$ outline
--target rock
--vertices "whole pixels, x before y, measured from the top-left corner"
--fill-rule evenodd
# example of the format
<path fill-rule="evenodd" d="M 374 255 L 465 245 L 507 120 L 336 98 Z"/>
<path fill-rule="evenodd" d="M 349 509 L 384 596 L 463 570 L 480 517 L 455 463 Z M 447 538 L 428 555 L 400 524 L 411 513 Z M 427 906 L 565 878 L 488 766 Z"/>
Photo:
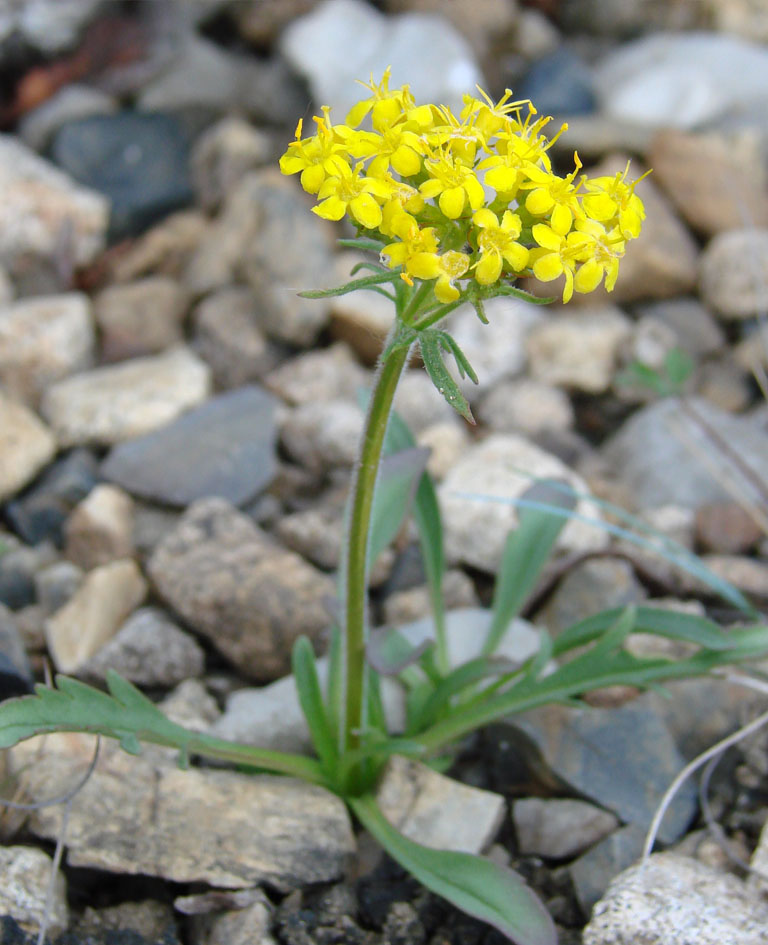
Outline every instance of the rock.
<path fill-rule="evenodd" d="M 605 558 L 583 561 L 568 572 L 548 599 L 546 605 L 535 613 L 537 622 L 543 624 L 554 635 L 601 610 L 642 602 L 648 595 L 637 579 L 630 564 L 620 559 Z"/>
<path fill-rule="evenodd" d="M 2 32 L 3 37 L 13 30 L 18 30 L 27 42 L 41 52 L 46 54 L 59 53 L 70 48 L 76 41 L 81 31 L 95 15 L 100 5 L 99 0 L 36 0 L 30 0 L 25 3 L 8 7 L 3 12 Z"/>
<path fill-rule="evenodd" d="M 290 456 L 308 469 L 318 472 L 323 472 L 332 467 L 353 465 L 356 460 L 363 428 L 364 416 L 362 409 L 354 403 L 340 400 L 301 404 L 288 414 L 281 428 L 281 441 Z"/>
<path fill-rule="evenodd" d="M 193 253 L 209 229 L 209 219 L 199 211 L 189 210 L 172 214 L 132 242 L 111 262 L 110 271 L 115 282 L 130 281 L 149 274 L 159 274 L 177 278 L 183 273 Z"/>
<path fill-rule="evenodd" d="M 89 367 L 93 359 L 94 335 L 89 302 L 86 296 L 79 292 L 52 296 L 41 296 L 17 301 L 0 307 L 0 382 L 8 393 L 35 405 L 47 386 L 60 379 Z"/>
<path fill-rule="evenodd" d="M 34 547 L 11 547 L 0 555 L 0 602 L 13 610 L 17 610 L 33 603 L 35 599 L 35 575 L 37 571 L 49 564 L 56 558 L 56 551 L 48 542 Z"/>
<path fill-rule="evenodd" d="M 734 37 L 706 32 L 646 36 L 625 44 L 598 63 L 595 73 L 596 90 L 603 108 L 609 113 L 622 119 L 660 126 L 687 129 L 696 127 L 755 100 L 764 100 L 768 83 L 768 52 L 758 44 Z"/>
<path fill-rule="evenodd" d="M 425 584 L 417 587 L 393 593 L 387 596 L 383 603 L 383 615 L 385 623 L 395 626 L 427 618 L 432 614 L 432 607 L 429 589 Z M 463 570 L 448 570 L 444 576 L 441 589 L 446 609 L 477 608 L 480 604 L 472 581 Z"/>
<path fill-rule="evenodd" d="M 616 368 L 619 350 L 630 334 L 630 321 L 616 306 L 597 307 L 586 310 L 581 306 L 572 313 L 549 319 L 532 328 L 527 339 L 527 348 L 532 376 L 543 383 L 565 386 L 589 393 L 602 393 L 610 387 Z"/>
<path fill-rule="evenodd" d="M 762 529 L 752 516 L 737 502 L 706 503 L 698 508 L 696 514 L 696 536 L 698 543 L 704 551 L 727 554 L 735 554 L 747 552 L 758 543 L 763 534 Z"/>
<path fill-rule="evenodd" d="M 657 134 L 652 141 L 648 161 L 653 168 L 654 181 L 663 189 L 680 214 L 692 228 L 709 236 L 725 231 L 744 227 L 746 207 L 749 221 L 756 226 L 768 226 L 768 175 L 758 141 L 754 135 L 692 134 L 669 128 Z"/>
<path fill-rule="evenodd" d="M 97 483 L 96 468 L 96 459 L 90 451 L 77 448 L 52 464 L 22 497 L 6 504 L 5 514 L 14 531 L 28 544 L 37 544 L 46 540 L 52 541 L 59 546 L 63 544 L 63 526 L 72 509 L 86 496 Z"/>
<path fill-rule="evenodd" d="M 660 322 L 673 331 L 676 339 L 676 344 L 690 354 L 697 357 L 721 352 L 726 344 L 725 335 L 716 320 L 709 311 L 697 298 L 674 298 L 644 304 L 637 307 L 637 313 L 640 318 L 650 318 Z"/>
<path fill-rule="evenodd" d="M 433 424 L 420 432 L 416 438 L 418 446 L 428 449 L 430 453 L 427 465 L 427 470 L 436 481 L 441 481 L 461 458 L 472 442 L 465 425 L 458 422 L 458 414 L 455 419 Z"/>
<path fill-rule="evenodd" d="M 0 469 L 0 502 L 14 495 L 29 483 L 41 469 L 47 465 L 56 453 L 56 443 L 52 434 L 33 412 L 23 405 L 0 394 L 0 455 L 3 459 Z"/>
<path fill-rule="evenodd" d="M 543 12 L 534 8 L 523 8 L 518 11 L 513 34 L 514 51 L 527 60 L 536 60 L 554 52 L 559 46 L 561 42 L 561 37 L 557 28 Z"/>
<path fill-rule="evenodd" d="M 205 769 L 179 770 L 126 754 L 112 743 L 103 745 L 95 771 L 72 802 L 67 828 L 69 864 L 77 866 L 162 877 L 172 882 L 201 883 L 235 889 L 264 882 L 283 892 L 306 884 L 331 881 L 342 873 L 345 859 L 356 848 L 344 802 L 324 789 L 289 778 Z M 13 748 L 12 764 L 32 802 L 50 797 L 51 785 L 75 784 L 92 755 L 92 740 L 88 735 L 49 735 L 42 751 L 36 738 Z M 38 809 L 31 817 L 30 827 L 39 837 L 58 837 L 65 810 L 59 805 Z"/>
<path fill-rule="evenodd" d="M 50 906 L 48 900 L 53 862 L 49 856 L 41 850 L 28 846 L 2 846 L 0 850 L 0 914 L 11 916 L 29 933 L 37 933 L 45 916 L 48 934 L 52 937 L 66 930 L 69 920 L 66 892 L 66 882 L 63 874 L 57 871 L 54 881 Z"/>
<path fill-rule="evenodd" d="M 636 411 L 602 447 L 602 454 L 612 472 L 627 486 L 638 508 L 653 508 L 670 503 L 694 510 L 704 503 L 730 500 L 730 494 L 720 483 L 728 482 L 751 502 L 757 493 L 751 481 L 768 462 L 768 436 L 760 426 L 745 417 L 734 417 L 700 399 L 667 399 Z M 749 457 L 750 474 L 746 477 L 731 460 L 732 455 Z M 675 470 L 675 476 L 668 475 L 670 468 Z M 701 456 L 708 457 L 705 465 Z"/>
<path fill-rule="evenodd" d="M 269 47 L 288 23 L 306 13 L 316 4 L 318 0 L 264 0 L 256 5 L 244 4 L 237 4 L 231 9 L 230 14 L 236 23 L 239 33 L 248 43 L 260 48 Z"/>
<path fill-rule="evenodd" d="M 176 281 L 166 276 L 156 275 L 135 282 L 113 285 L 101 291 L 94 300 L 94 312 L 100 331 L 102 359 L 108 361 L 117 361 L 138 356 L 156 353 L 183 341 L 182 324 L 188 309 L 189 300 L 186 292 Z"/>
<path fill-rule="evenodd" d="M 272 905 L 262 892 L 260 900 L 238 909 L 224 910 L 215 914 L 205 925 L 205 933 L 198 941 L 203 945 L 276 945 L 276 941 L 269 932 L 272 926 Z"/>
<path fill-rule="evenodd" d="M 82 583 L 84 576 L 84 570 L 69 560 L 56 561 L 37 571 L 34 575 L 35 598 L 47 616 L 62 608 L 74 595 Z"/>
<path fill-rule="evenodd" d="M 453 409 L 437 391 L 424 370 L 416 369 L 405 372 L 399 382 L 395 397 L 394 408 L 415 436 L 430 427 L 442 423 L 454 423 L 457 415 Z"/>
<path fill-rule="evenodd" d="M 519 851 L 523 855 L 533 855 L 551 859 L 564 859 L 572 857 L 601 840 L 619 826 L 619 820 L 612 814 L 584 801 L 567 798 L 548 799 L 532 797 L 514 801 L 512 811 Z"/>
<path fill-rule="evenodd" d="M 768 39 L 768 17 L 762 5 L 751 0 L 727 0 L 727 2 L 711 4 L 707 12 L 712 19 L 712 25 L 715 30 L 728 34 L 735 34 L 750 40 L 765 43 Z"/>
<path fill-rule="evenodd" d="M 752 377 L 727 350 L 722 359 L 701 365 L 695 377 L 696 393 L 710 403 L 730 413 L 741 413 L 749 407 L 753 396 Z"/>
<path fill-rule="evenodd" d="M 44 396 L 42 411 L 63 446 L 91 443 L 112 444 L 136 437 L 161 427 L 178 417 L 183 411 L 200 403 L 207 397 L 210 387 L 210 370 L 188 348 L 178 347 L 159 355 L 144 357 L 78 374 L 50 386 Z"/>
<path fill-rule="evenodd" d="M 125 559 L 100 566 L 89 572 L 72 598 L 45 623 L 48 648 L 57 670 L 63 673 L 76 673 L 113 637 L 124 620 L 143 600 L 147 591 L 147 584 L 134 561 Z"/>
<path fill-rule="evenodd" d="M 0 701 L 10 698 L 31 693 L 34 682 L 25 646 L 13 613 L 4 605 L 0 603 Z"/>
<path fill-rule="evenodd" d="M 114 98 L 106 92 L 90 85 L 74 83 L 65 85 L 42 103 L 25 114 L 19 121 L 17 132 L 23 143 L 38 152 L 42 152 L 46 150 L 52 138 L 64 124 L 70 121 L 88 118 L 94 115 L 112 114 L 117 110 L 117 104 Z"/>
<path fill-rule="evenodd" d="M 663 852 L 625 871 L 614 880 L 603 899 L 595 906 L 592 917 L 584 931 L 584 945 L 634 945 L 642 940 L 650 945 L 721 945 L 759 945 L 763 940 L 768 907 L 748 890 L 739 879 L 690 858 Z"/>
<path fill-rule="evenodd" d="M 702 555 L 702 561 L 711 572 L 750 596 L 761 598 L 768 598 L 768 565 L 765 561 L 739 555 L 716 554 Z"/>
<path fill-rule="evenodd" d="M 365 364 L 372 366 L 376 364 L 394 320 L 394 308 L 390 300 L 373 291 L 363 289 L 330 299 L 331 317 L 330 326 L 333 337 L 347 343 Z M 355 253 L 341 253 L 336 260 L 334 285 L 342 285 L 368 273 L 364 270 L 352 277 L 351 270 L 355 264 L 367 258 Z"/>
<path fill-rule="evenodd" d="M 709 11 L 696 0 L 678 0 L 672 5 L 665 4 L 646 6 L 633 0 L 581 0 L 575 3 L 567 3 L 560 13 L 559 22 L 571 33 L 586 33 L 595 37 L 609 38 L 614 40 L 630 38 L 649 30 L 686 30 L 707 24 Z"/>
<path fill-rule="evenodd" d="M 334 583 L 294 553 L 284 550 L 223 499 L 204 499 L 191 505 L 175 529 L 161 541 L 149 560 L 148 571 L 158 592 L 192 627 L 208 639 L 243 673 L 264 683 L 288 671 L 292 642 L 303 633 L 316 640 L 330 621 L 324 602 L 334 597 Z"/>
<path fill-rule="evenodd" d="M 494 840 L 505 814 L 504 798 L 497 794 L 465 785 L 445 776 L 414 760 L 392 755 L 387 763 L 378 786 L 376 796 L 379 807 L 387 820 L 409 839 L 431 848 L 478 854 L 487 848 Z"/>
<path fill-rule="evenodd" d="M 171 687 L 189 678 L 201 675 L 204 667 L 204 653 L 200 646 L 161 611 L 151 607 L 137 609 L 126 621 L 117 632 L 80 670 L 80 675 L 104 679 L 109 670 L 114 670 L 134 684 L 147 687 Z"/>
<path fill-rule="evenodd" d="M 38 156 L 12 136 L 0 134 L 0 192 L 3 196 L 0 206 L 0 261 L 14 278 L 33 271 L 49 271 L 58 265 L 65 269 L 89 264 L 104 247 L 110 203 L 101 195 L 78 185 L 69 177 Z"/>
<path fill-rule="evenodd" d="M 536 478 L 553 478 L 569 484 L 578 494 L 587 492 L 586 484 L 559 460 L 521 437 L 510 434 L 495 434 L 469 448 L 462 459 L 445 477 L 439 489 L 447 556 L 450 562 L 463 562 L 493 574 L 499 566 L 508 534 L 515 526 L 517 519 L 514 503 Z M 604 547 L 608 536 L 599 526 L 573 520 L 566 525 L 557 543 L 559 550 L 580 551 L 594 550 Z M 594 504 L 582 498 L 575 509 L 578 515 L 600 522 L 601 516 Z"/>
<path fill-rule="evenodd" d="M 471 400 L 482 395 L 501 380 L 514 376 L 521 372 L 526 362 L 526 339 L 529 333 L 544 317 L 539 307 L 529 302 L 512 298 L 499 297 L 484 304 L 489 324 L 483 325 L 470 305 L 463 306 L 450 318 L 449 329 L 478 375 L 477 386 L 468 380 L 460 381 L 460 387 Z M 449 359 L 448 366 L 458 381 L 458 375 Z"/>
<path fill-rule="evenodd" d="M 102 935 L 106 932 L 135 932 L 149 942 L 163 941 L 164 945 L 178 945 L 173 908 L 167 903 L 150 899 L 135 902 L 121 902 L 115 905 L 98 908 L 86 906 L 82 914 L 74 924 L 73 931 L 84 938 Z"/>
<path fill-rule="evenodd" d="M 417 102 L 460 106 L 462 93 L 474 93 L 476 84 L 482 84 L 482 77 L 469 46 L 461 34 L 443 18 L 434 14 L 413 13 L 387 18 L 360 0 L 330 0 L 289 25 L 280 36 L 279 49 L 291 66 L 308 81 L 314 102 L 333 106 L 338 112 L 336 120 L 342 120 L 349 108 L 362 97 L 360 89 L 355 87 L 355 79 L 372 73 L 377 83 L 388 65 L 392 67 L 391 88 L 407 82 Z"/>
<path fill-rule="evenodd" d="M 533 710 L 513 718 L 503 726 L 508 738 L 527 756 L 540 757 L 557 782 L 566 784 L 581 798 L 590 800 L 617 815 L 622 821 L 647 829 L 665 790 L 685 764 L 664 722 L 650 705 L 633 701 L 615 708 L 605 709 L 592 708 L 576 709 L 553 705 Z M 696 786 L 688 780 L 678 791 L 660 827 L 659 838 L 663 843 L 671 843 L 683 834 L 696 814 Z M 516 742 L 515 729 L 523 732 L 525 739 Z"/>
<path fill-rule="evenodd" d="M 714 237 L 705 249 L 700 262 L 700 290 L 703 301 L 727 320 L 738 320 L 756 316 L 763 312 L 768 304 L 768 280 L 765 276 L 765 267 L 768 262 L 768 229 L 750 228 L 731 230 Z"/>
<path fill-rule="evenodd" d="M 73 511 L 65 525 L 65 553 L 68 558 L 86 571 L 121 558 L 129 558 L 133 553 L 133 504 L 129 495 L 116 486 L 105 484 L 96 486 L 89 494 Z"/>
<path fill-rule="evenodd" d="M 237 505 L 250 501 L 269 484 L 276 472 L 275 441 L 275 397 L 258 387 L 249 386 L 214 397 L 155 431 L 115 446 L 101 467 L 102 475 L 135 495 L 165 504 L 183 506 L 207 496 L 219 496 Z"/>
<path fill-rule="evenodd" d="M 194 334 L 193 347 L 211 369 L 216 386 L 225 389 L 236 388 L 260 379 L 274 367 L 279 356 L 275 347 L 269 343 L 258 322 L 258 299 L 247 287 L 233 286 L 215 291 L 202 300 L 193 313 Z"/>
<path fill-rule="evenodd" d="M 192 153 L 191 162 L 192 177 L 198 204 L 209 212 L 215 211 L 248 171 L 268 164 L 273 156 L 273 144 L 269 136 L 242 119 L 234 116 L 229 116 L 222 119 L 203 133 L 195 143 Z"/>
<path fill-rule="evenodd" d="M 569 397 L 560 389 L 538 380 L 522 378 L 518 380 L 503 381 L 491 389 L 482 401 L 477 412 L 477 418 L 494 432 L 503 433 L 521 433 L 527 436 L 533 436 L 545 430 L 570 430 L 574 422 L 574 411 Z"/>
<path fill-rule="evenodd" d="M 342 343 L 336 343 L 327 348 L 313 350 L 286 361 L 265 378 L 265 385 L 289 404 L 298 405 L 339 399 L 355 401 L 359 390 L 370 385 L 369 375 L 354 358 L 348 346 Z"/>
<path fill-rule="evenodd" d="M 568 116 L 568 131 L 554 142 L 551 150 L 552 156 L 558 155 L 561 161 L 572 163 L 574 149 L 584 161 L 599 160 L 613 153 L 645 155 L 649 149 L 655 131 L 652 127 L 638 124 L 632 121 L 624 121 L 601 112 L 597 113 Z"/>
<path fill-rule="evenodd" d="M 567 46 L 559 46 L 536 60 L 528 70 L 516 90 L 516 98 L 530 99 L 541 114 L 565 115 L 590 113 L 595 110 L 596 102 L 590 70 L 577 54 Z"/>
<path fill-rule="evenodd" d="M 615 830 L 568 866 L 568 870 L 578 902 L 584 915 L 590 915 L 594 906 L 605 893 L 610 883 L 616 876 L 636 863 L 642 854 L 646 829 L 633 823 Z"/>
<path fill-rule="evenodd" d="M 275 534 L 285 546 L 305 557 L 318 567 L 331 572 L 339 566 L 344 532 L 343 507 L 339 507 L 338 503 L 323 503 L 322 507 L 312 507 L 281 516 L 276 523 Z"/>
<path fill-rule="evenodd" d="M 300 114 L 306 103 L 299 83 L 278 57 L 260 58 L 230 52 L 221 46 L 190 31 L 180 39 L 164 72 L 149 81 L 140 92 L 137 106 L 144 112 L 174 112 L 187 108 L 207 108 L 215 112 L 242 111 L 264 124 L 285 123 L 287 117 Z"/>
<path fill-rule="evenodd" d="M 137 234 L 172 211 L 191 203 L 193 195 L 188 169 L 190 146 L 185 128 L 175 116 L 159 112 L 123 111 L 113 115 L 97 115 L 69 122 L 56 133 L 51 146 L 52 159 L 77 181 L 107 197 L 110 202 L 110 236 L 115 239 Z"/>

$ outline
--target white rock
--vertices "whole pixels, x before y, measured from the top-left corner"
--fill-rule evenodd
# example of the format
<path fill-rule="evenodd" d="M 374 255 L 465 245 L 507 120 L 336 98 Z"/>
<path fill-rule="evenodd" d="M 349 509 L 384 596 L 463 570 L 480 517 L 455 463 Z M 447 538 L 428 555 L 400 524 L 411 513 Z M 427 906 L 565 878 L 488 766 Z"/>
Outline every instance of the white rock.
<path fill-rule="evenodd" d="M 768 228 L 748 228 L 728 231 L 715 236 L 707 246 L 700 259 L 700 288 L 702 301 L 728 320 L 740 320 L 763 314 L 768 306 Z"/>
<path fill-rule="evenodd" d="M 76 40 L 80 31 L 94 15 L 100 5 L 100 0 L 23 0 L 23 2 L 4 5 L 0 34 L 4 35 L 8 27 L 18 29 L 29 43 L 45 53 L 52 53 L 66 49 Z"/>
<path fill-rule="evenodd" d="M 58 295 L 31 297 L 0 306 L 0 382 L 8 392 L 34 404 L 48 385 L 75 372 L 85 370 L 92 362 L 95 339 L 90 303 L 87 297 L 79 292 Z"/>
<path fill-rule="evenodd" d="M 653 125 L 692 128 L 726 113 L 729 109 L 742 107 L 748 102 L 768 97 L 768 49 L 743 39 L 707 32 L 655 34 L 621 45 L 598 65 L 595 71 L 595 88 L 604 109 L 616 118 Z"/>
<path fill-rule="evenodd" d="M 531 374 L 535 379 L 548 384 L 559 385 L 594 394 L 606 391 L 612 382 L 618 360 L 619 350 L 631 332 L 631 323 L 621 310 L 613 306 L 586 309 L 581 307 L 572 312 L 546 320 L 532 329 L 527 338 L 527 345 Z"/>
<path fill-rule="evenodd" d="M 210 369 L 186 348 L 180 347 L 156 356 L 141 358 L 79 374 L 48 387 L 41 408 L 62 445 L 93 443 L 112 444 L 147 433 L 170 422 L 185 410 L 204 401 L 210 390 Z"/>
<path fill-rule="evenodd" d="M 81 186 L 12 136 L 0 135 L 0 260 L 12 273 L 28 269 L 29 257 L 40 258 L 48 263 L 65 249 L 75 265 L 86 265 L 104 248 L 109 212 L 109 201 L 105 197 Z"/>
<path fill-rule="evenodd" d="M 492 792 L 468 786 L 438 773 L 420 762 L 394 755 L 387 764 L 377 791 L 377 800 L 383 814 L 400 832 L 415 842 L 431 848 L 479 854 L 493 842 L 505 814 L 505 798 Z"/>
<path fill-rule="evenodd" d="M 144 600 L 148 585 L 133 560 L 120 560 L 97 568 L 90 572 L 72 598 L 46 622 L 46 635 L 49 651 L 56 667 L 62 673 L 75 673 L 113 637 L 125 619 Z"/>
<path fill-rule="evenodd" d="M 356 458 L 363 426 L 364 416 L 362 409 L 354 403 L 340 400 L 299 405 L 288 414 L 281 428 L 281 441 L 291 456 L 309 469 L 320 471 L 336 466 L 351 466 Z"/>
<path fill-rule="evenodd" d="M 280 38 L 280 51 L 294 68 L 309 80 L 315 102 L 338 109 L 336 120 L 341 121 L 350 107 L 367 94 L 354 80 L 368 80 L 370 73 L 378 83 L 387 65 L 392 67 L 391 89 L 408 82 L 417 102 L 460 106 L 462 94 L 476 91 L 475 84 L 483 84 L 482 76 L 468 43 L 451 24 L 438 15 L 413 13 L 388 18 L 361 0 L 328 0 L 313 11 L 290 24 Z"/>
<path fill-rule="evenodd" d="M 653 855 L 647 862 L 632 867 L 615 878 L 604 896 L 594 907 L 592 917 L 583 934 L 583 945 L 686 945 L 763 945 L 768 917 L 768 906 L 749 892 L 744 884 L 733 875 L 721 872 L 693 859 L 669 853 Z"/>
<path fill-rule="evenodd" d="M 0 392 L 0 481 L 0 502 L 12 496 L 34 478 L 37 472 L 45 466 L 55 455 L 56 445 L 53 435 L 34 413 L 24 406 L 9 399 Z"/>
<path fill-rule="evenodd" d="M 50 857 L 40 849 L 23 846 L 0 846 L 0 914 L 12 916 L 26 931 L 37 933 L 44 916 L 48 917 L 47 930 L 52 939 L 68 927 L 68 912 L 65 879 L 62 873 L 57 872 L 54 883 L 51 909 L 47 908 L 48 891 L 53 863 Z"/>
<path fill-rule="evenodd" d="M 70 560 L 86 570 L 117 559 L 130 557 L 133 552 L 133 502 L 130 496 L 117 486 L 109 484 L 98 484 L 75 508 L 65 523 L 65 553 Z"/>
<path fill-rule="evenodd" d="M 463 562 L 491 573 L 497 572 L 508 534 L 515 526 L 517 518 L 514 502 L 539 478 L 563 480 L 581 494 L 588 492 L 585 482 L 560 460 L 521 437 L 510 434 L 495 434 L 467 450 L 463 458 L 446 476 L 439 490 L 445 535 L 446 553 L 450 562 Z M 573 519 L 567 523 L 561 534 L 556 547 L 563 551 L 587 551 L 606 547 L 609 535 L 598 525 L 602 518 L 595 504 L 582 498 L 575 508 L 575 513 L 598 523 L 594 525 Z"/>
<path fill-rule="evenodd" d="M 619 820 L 615 815 L 587 802 L 569 798 L 543 798 L 531 797 L 515 801 L 513 805 L 513 817 L 520 853 L 524 855 L 534 855 L 557 859 L 563 859 L 575 856 L 602 839 L 619 826 Z"/>
<path fill-rule="evenodd" d="M 491 389 L 480 405 L 477 418 L 496 432 L 519 432 L 525 435 L 534 435 L 546 430 L 566 431 L 572 428 L 574 421 L 574 411 L 569 397 L 560 389 L 540 381 L 522 378 L 502 382 Z"/>

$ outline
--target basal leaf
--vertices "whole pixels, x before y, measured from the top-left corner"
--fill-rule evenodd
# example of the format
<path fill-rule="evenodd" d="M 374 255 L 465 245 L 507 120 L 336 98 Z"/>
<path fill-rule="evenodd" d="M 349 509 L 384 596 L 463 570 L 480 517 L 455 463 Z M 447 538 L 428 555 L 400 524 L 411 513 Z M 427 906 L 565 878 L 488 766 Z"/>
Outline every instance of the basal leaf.
<path fill-rule="evenodd" d="M 324 769 L 328 775 L 332 776 L 335 770 L 338 756 L 338 750 L 323 701 L 316 666 L 314 651 L 308 637 L 302 635 L 295 641 L 292 651 L 292 669 L 300 705 L 306 721 L 317 754 Z"/>
<path fill-rule="evenodd" d="M 448 900 L 464 912 L 490 924 L 518 945 L 556 945 L 557 939 L 554 923 L 541 902 L 518 874 L 485 858 L 461 852 L 432 849 L 416 843 L 403 835 L 388 822 L 380 810 L 373 795 L 349 798 L 349 804 L 363 825 L 387 851 L 395 859 L 427 888 Z"/>
<path fill-rule="evenodd" d="M 396 536 L 410 509 L 420 480 L 424 472 L 429 456 L 428 448 L 416 447 L 385 456 L 381 464 L 379 477 L 376 484 L 371 521 L 369 544 L 369 564 L 373 563 L 381 552 L 385 549 Z"/>

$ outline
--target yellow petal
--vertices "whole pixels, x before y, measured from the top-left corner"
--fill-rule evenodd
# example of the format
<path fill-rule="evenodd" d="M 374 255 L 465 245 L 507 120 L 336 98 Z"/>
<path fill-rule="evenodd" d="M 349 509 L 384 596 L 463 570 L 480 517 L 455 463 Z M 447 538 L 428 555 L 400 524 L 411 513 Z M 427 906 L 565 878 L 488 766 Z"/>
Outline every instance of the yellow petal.
<path fill-rule="evenodd" d="M 421 279 L 430 280 L 436 278 L 440 273 L 439 259 L 436 254 L 423 252 L 414 254 L 407 262 L 407 268 L 409 273 L 414 276 Z"/>
<path fill-rule="evenodd" d="M 367 229 L 376 229 L 381 222 L 382 218 L 382 212 L 380 207 L 369 193 L 363 193 L 349 202 L 349 207 L 350 211 L 355 220 Z"/>
<path fill-rule="evenodd" d="M 331 196 L 317 206 L 312 208 L 312 212 L 325 219 L 336 221 L 342 219 L 346 212 L 346 204 L 335 196 Z"/>
<path fill-rule="evenodd" d="M 527 195 L 525 202 L 526 209 L 531 213 L 537 215 L 542 215 L 548 212 L 554 204 L 554 200 L 549 192 L 543 188 L 536 188 Z"/>
<path fill-rule="evenodd" d="M 611 219 L 616 213 L 618 209 L 616 202 L 605 193 L 594 193 L 585 195 L 582 200 L 582 207 L 589 217 L 595 220 L 602 221 Z"/>
<path fill-rule="evenodd" d="M 529 250 L 524 246 L 515 242 L 511 242 L 503 252 L 503 257 L 515 272 L 520 272 L 527 266 L 529 258 Z"/>
<path fill-rule="evenodd" d="M 477 210 L 483 206 L 485 199 L 485 192 L 483 187 L 478 180 L 473 176 L 469 176 L 464 183 L 464 189 L 467 195 L 472 209 Z"/>
<path fill-rule="evenodd" d="M 305 168 L 301 174 L 300 181 L 304 190 L 309 193 L 317 193 L 320 189 L 325 179 L 325 172 L 320 164 Z"/>
<path fill-rule="evenodd" d="M 450 219 L 457 219 L 461 214 L 464 208 L 465 202 L 465 190 L 461 187 L 455 187 L 443 191 L 440 195 L 439 200 L 440 209 L 445 216 Z"/>
<path fill-rule="evenodd" d="M 346 124 L 353 128 L 357 127 L 363 120 L 368 113 L 372 105 L 368 99 L 355 104 L 350 110 L 346 117 Z"/>
<path fill-rule="evenodd" d="M 392 167 L 403 177 L 409 177 L 417 175 L 421 168 L 421 157 L 412 148 L 400 145 L 393 154 L 391 160 Z"/>
<path fill-rule="evenodd" d="M 452 284 L 447 276 L 443 275 L 439 277 L 435 286 L 435 297 L 442 303 L 449 303 L 455 301 L 460 295 L 459 290 Z"/>
<path fill-rule="evenodd" d="M 604 273 L 603 267 L 594 259 L 586 262 L 579 268 L 575 275 L 574 282 L 575 291 L 581 293 L 588 293 L 594 291 L 601 283 Z"/>
<path fill-rule="evenodd" d="M 482 256 L 475 269 L 475 277 L 477 282 L 482 285 L 490 285 L 497 281 L 502 269 L 502 259 L 498 254 L 490 253 Z"/>
<path fill-rule="evenodd" d="M 551 281 L 561 275 L 564 267 L 561 259 L 559 255 L 555 253 L 549 253 L 538 258 L 533 264 L 533 271 L 535 276 L 542 281 L 546 282 Z"/>
<path fill-rule="evenodd" d="M 545 224 L 535 224 L 532 228 L 532 234 L 535 241 L 543 248 L 552 250 L 559 251 L 561 246 L 561 237 Z"/>
<path fill-rule="evenodd" d="M 482 228 L 489 227 L 498 227 L 499 223 L 497 216 L 488 208 L 480 208 L 473 215 L 472 220 L 474 224 Z"/>
<path fill-rule="evenodd" d="M 566 235 L 569 231 L 571 227 L 573 219 L 572 211 L 566 206 L 559 204 L 553 208 L 550 220 L 551 227 L 557 233 L 562 236 Z"/>

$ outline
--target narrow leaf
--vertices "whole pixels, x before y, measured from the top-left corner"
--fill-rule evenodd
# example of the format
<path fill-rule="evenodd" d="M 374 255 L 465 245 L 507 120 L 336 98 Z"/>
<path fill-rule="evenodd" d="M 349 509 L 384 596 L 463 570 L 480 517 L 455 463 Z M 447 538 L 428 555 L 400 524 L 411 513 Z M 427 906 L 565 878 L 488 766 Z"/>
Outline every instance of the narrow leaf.
<path fill-rule="evenodd" d="M 362 237 L 344 238 L 337 240 L 337 245 L 343 248 L 359 249 L 365 251 L 379 252 L 384 247 L 385 243 L 374 239 Z"/>
<path fill-rule="evenodd" d="M 422 357 L 427 373 L 440 394 L 445 398 L 447 402 L 469 422 L 474 423 L 469 404 L 459 388 L 456 382 L 445 366 L 440 351 L 440 344 L 438 335 L 432 331 L 425 331 L 420 334 L 419 341 Z"/>
<path fill-rule="evenodd" d="M 359 290 L 389 282 L 393 283 L 395 279 L 399 279 L 399 274 L 391 271 L 382 271 L 359 279 L 353 280 L 337 287 L 319 290 L 310 290 L 299 292 L 299 297 L 310 299 L 320 299 L 341 296 Z"/>
<path fill-rule="evenodd" d="M 416 646 L 409 643 L 406 638 L 395 629 L 387 628 L 378 628 L 371 631 L 366 648 L 367 662 L 378 674 L 386 676 L 398 676 L 410 667 L 416 666 L 427 649 L 434 645 L 433 641 L 426 639 Z"/>
<path fill-rule="evenodd" d="M 493 295 L 514 297 L 531 303 L 537 305 L 549 305 L 555 301 L 555 297 L 539 297 L 519 288 L 503 284 L 499 284 L 498 286 L 494 286 Z"/>
<path fill-rule="evenodd" d="M 424 886 L 448 900 L 464 912 L 490 924 L 518 945 L 557 945 L 557 936 L 552 920 L 541 902 L 518 874 L 485 858 L 461 852 L 432 849 L 416 843 L 403 835 L 387 821 L 371 795 L 349 799 L 349 804 L 363 825 L 386 850 L 395 859 Z"/>
<path fill-rule="evenodd" d="M 369 544 L 369 565 L 373 563 L 381 552 L 388 546 L 398 533 L 412 504 L 421 477 L 425 469 L 429 456 L 429 449 L 417 447 L 386 456 L 382 460 L 379 477 L 376 484 L 371 521 Z"/>
<path fill-rule="evenodd" d="M 507 539 L 495 587 L 492 609 L 493 617 L 482 651 L 486 655 L 494 652 L 504 636 L 511 622 L 521 611 L 528 597 L 533 590 L 541 572 L 567 520 L 538 507 L 525 507 L 522 503 L 518 513 L 518 525 Z M 576 504 L 574 493 L 561 489 L 562 483 L 540 481 L 525 491 L 521 497 L 522 501 L 552 506 L 561 510 L 572 510 Z"/>
<path fill-rule="evenodd" d="M 302 635 L 295 641 L 292 651 L 292 670 L 300 704 L 316 751 L 324 770 L 330 777 L 333 773 L 337 763 L 337 747 L 322 698 L 313 648 L 307 636 Z"/>
<path fill-rule="evenodd" d="M 461 378 L 467 376 L 474 384 L 478 384 L 478 377 L 461 348 L 452 336 L 446 332 L 440 330 L 439 334 L 441 341 L 443 347 L 451 352 L 456 362 Z"/>

